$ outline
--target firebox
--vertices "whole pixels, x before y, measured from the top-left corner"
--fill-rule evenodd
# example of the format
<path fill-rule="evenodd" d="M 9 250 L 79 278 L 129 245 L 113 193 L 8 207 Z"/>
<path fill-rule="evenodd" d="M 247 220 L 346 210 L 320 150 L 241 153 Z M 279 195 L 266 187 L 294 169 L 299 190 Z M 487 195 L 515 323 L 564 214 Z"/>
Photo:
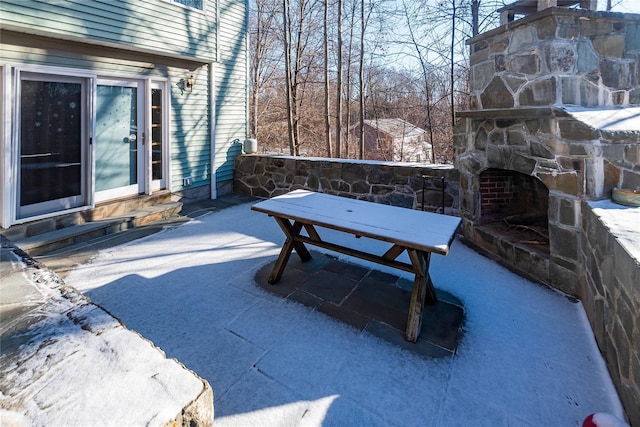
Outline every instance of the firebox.
<path fill-rule="evenodd" d="M 481 173 L 479 181 L 480 185 L 481 211 L 479 223 L 498 222 L 504 222 L 508 225 L 522 224 L 526 225 L 531 224 L 542 225 L 546 228 L 548 218 L 547 214 L 548 210 L 549 191 L 543 183 L 536 178 L 514 171 L 498 169 L 488 169 Z"/>
<path fill-rule="evenodd" d="M 548 218 L 549 192 L 546 186 L 537 178 L 516 171 L 493 168 L 489 168 L 479 174 L 480 214 L 474 224 L 493 236 L 493 241 L 501 247 L 516 245 L 525 246 L 536 252 L 544 258 L 548 257 L 549 247 L 549 227 Z"/>

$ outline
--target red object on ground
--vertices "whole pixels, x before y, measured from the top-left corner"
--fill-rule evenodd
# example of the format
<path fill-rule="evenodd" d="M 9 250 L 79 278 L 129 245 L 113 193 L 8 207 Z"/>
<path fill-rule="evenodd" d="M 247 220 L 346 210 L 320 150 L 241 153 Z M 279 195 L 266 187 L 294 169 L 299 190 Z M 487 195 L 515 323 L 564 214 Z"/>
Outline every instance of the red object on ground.
<path fill-rule="evenodd" d="M 627 423 L 617 417 L 610 414 L 604 413 L 594 413 L 587 416 L 583 422 L 582 427 L 630 427 Z"/>

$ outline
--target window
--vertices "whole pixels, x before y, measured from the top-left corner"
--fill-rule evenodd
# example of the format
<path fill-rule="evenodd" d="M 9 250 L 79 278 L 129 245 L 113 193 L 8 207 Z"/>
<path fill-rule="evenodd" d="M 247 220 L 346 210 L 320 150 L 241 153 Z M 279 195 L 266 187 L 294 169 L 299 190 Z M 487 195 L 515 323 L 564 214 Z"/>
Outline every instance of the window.
<path fill-rule="evenodd" d="M 196 9 L 200 10 L 204 10 L 204 0 L 171 0 L 175 3 L 177 3 L 187 7 Z"/>

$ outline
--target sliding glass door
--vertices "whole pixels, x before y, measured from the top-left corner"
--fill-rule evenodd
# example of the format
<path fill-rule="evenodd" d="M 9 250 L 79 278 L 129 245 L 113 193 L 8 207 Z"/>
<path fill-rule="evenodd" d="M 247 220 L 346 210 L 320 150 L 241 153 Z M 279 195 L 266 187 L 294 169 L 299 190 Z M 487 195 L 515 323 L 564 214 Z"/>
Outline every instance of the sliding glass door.
<path fill-rule="evenodd" d="M 93 203 L 140 194 L 148 194 L 166 187 L 167 177 L 169 117 L 167 83 L 163 81 L 105 78 L 94 76 L 69 76 L 26 71 L 19 72 L 16 115 L 18 120 L 15 130 L 17 165 L 11 167 L 17 172 L 16 201 L 16 219 L 25 219 L 88 206 Z"/>
<path fill-rule="evenodd" d="M 87 80 L 83 78 L 22 73 L 20 81 L 20 115 L 18 167 L 19 180 L 18 197 L 18 219 L 83 206 L 87 201 L 86 118 Z"/>

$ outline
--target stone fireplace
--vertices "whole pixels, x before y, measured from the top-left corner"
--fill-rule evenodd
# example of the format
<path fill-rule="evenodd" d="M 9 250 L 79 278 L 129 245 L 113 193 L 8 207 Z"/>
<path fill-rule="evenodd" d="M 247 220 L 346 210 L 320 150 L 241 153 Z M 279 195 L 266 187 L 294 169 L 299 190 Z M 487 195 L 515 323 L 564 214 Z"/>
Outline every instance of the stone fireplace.
<path fill-rule="evenodd" d="M 471 111 L 460 112 L 454 134 L 456 167 L 460 173 L 460 208 L 463 219 L 463 235 L 470 243 L 523 274 L 574 295 L 579 293 L 581 229 L 583 203 L 588 200 L 609 198 L 613 187 L 640 189 L 640 180 L 637 171 L 640 153 L 635 115 L 640 113 L 640 16 L 553 7 L 506 24 L 470 40 Z"/>

